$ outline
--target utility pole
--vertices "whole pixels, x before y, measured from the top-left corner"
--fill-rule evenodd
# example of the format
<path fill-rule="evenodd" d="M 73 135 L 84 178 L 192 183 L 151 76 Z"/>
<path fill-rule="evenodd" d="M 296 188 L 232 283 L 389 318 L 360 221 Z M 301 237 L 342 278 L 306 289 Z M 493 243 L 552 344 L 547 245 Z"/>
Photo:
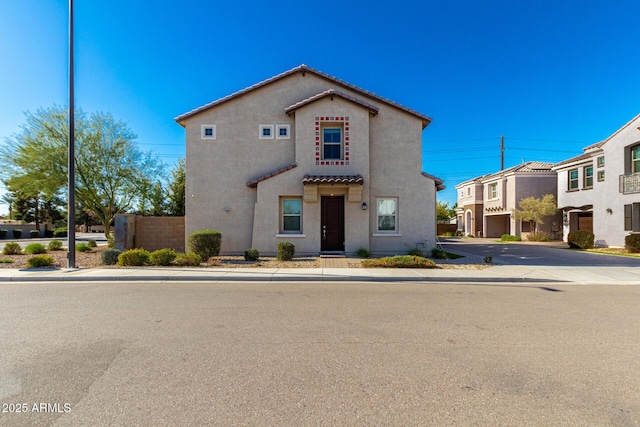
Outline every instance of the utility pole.
<path fill-rule="evenodd" d="M 69 0 L 69 130 L 68 153 L 68 219 L 67 223 L 68 245 L 68 268 L 76 268 L 75 237 L 75 116 L 74 93 L 74 17 L 73 0 Z"/>
<path fill-rule="evenodd" d="M 501 136 L 501 148 L 500 146 L 501 152 L 501 170 L 504 170 L 504 150 L 505 152 L 504 143 L 504 136 Z"/>

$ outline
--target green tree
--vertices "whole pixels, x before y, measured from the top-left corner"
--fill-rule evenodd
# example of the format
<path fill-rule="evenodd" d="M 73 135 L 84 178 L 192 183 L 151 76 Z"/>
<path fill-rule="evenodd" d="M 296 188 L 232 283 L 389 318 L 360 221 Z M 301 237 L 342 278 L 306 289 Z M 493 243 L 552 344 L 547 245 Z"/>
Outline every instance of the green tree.
<path fill-rule="evenodd" d="M 186 160 L 183 158 L 178 161 L 176 166 L 172 171 L 172 178 L 168 185 L 168 214 L 172 216 L 185 216 L 186 170 Z"/>
<path fill-rule="evenodd" d="M 8 205 L 9 220 L 13 219 L 13 206 L 15 199 L 15 198 L 12 192 L 8 192 L 4 194 L 3 194 L 0 200 L 4 203 Z"/>
<path fill-rule="evenodd" d="M 552 194 L 548 194 L 539 199 L 532 196 L 521 200 L 519 203 L 519 209 L 514 209 L 513 212 L 514 219 L 524 221 L 528 221 L 532 224 L 532 228 L 536 233 L 538 230 L 538 224 L 544 224 L 544 218 L 555 215 L 558 210 L 555 198 Z"/>
<path fill-rule="evenodd" d="M 450 223 L 451 218 L 455 217 L 455 211 L 453 208 L 449 208 L 449 202 L 444 202 L 436 201 L 436 219 L 438 223 Z"/>
<path fill-rule="evenodd" d="M 107 235 L 116 214 L 124 212 L 142 195 L 142 191 L 149 185 L 149 177 L 160 177 L 164 170 L 164 165 L 149 153 L 140 151 L 136 145 L 136 136 L 124 122 L 115 119 L 111 114 L 99 112 L 88 115 L 78 110 L 75 119 L 75 177 L 76 201 L 90 211 L 104 226 Z M 6 164 L 0 173 L 11 188 L 19 188 L 27 194 L 41 194 L 45 200 L 63 194 L 67 187 L 67 168 L 68 114 L 66 109 L 55 106 L 51 108 L 38 110 L 35 114 L 26 113 L 26 122 L 21 128 L 20 133 L 5 141 L 0 151 Z"/>
<path fill-rule="evenodd" d="M 140 198 L 139 213 L 148 216 L 162 216 L 166 214 L 168 205 L 167 201 L 166 192 L 160 181 L 157 181 L 144 189 Z"/>

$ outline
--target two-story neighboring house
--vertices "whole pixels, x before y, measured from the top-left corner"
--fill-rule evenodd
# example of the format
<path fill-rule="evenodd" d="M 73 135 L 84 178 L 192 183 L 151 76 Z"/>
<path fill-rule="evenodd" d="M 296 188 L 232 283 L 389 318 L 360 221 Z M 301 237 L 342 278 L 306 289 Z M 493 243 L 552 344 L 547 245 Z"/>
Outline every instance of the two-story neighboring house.
<path fill-rule="evenodd" d="M 455 187 L 458 191 L 458 218 L 462 218 L 462 228 L 466 234 L 472 234 L 477 237 L 499 237 L 504 234 L 510 234 L 519 236 L 534 231 L 530 229 L 530 223 L 517 220 L 513 217 L 513 211 L 519 207 L 519 202 L 528 197 L 540 198 L 546 194 L 556 195 L 556 174 L 551 170 L 552 164 L 539 162 L 527 162 L 498 172 L 463 182 Z M 559 216 L 546 219 L 543 224 L 538 224 L 538 231 L 549 233 L 554 239 L 559 231 Z"/>
<path fill-rule="evenodd" d="M 362 247 L 374 253 L 404 253 L 411 247 L 430 249 L 435 246 L 436 219 L 435 210 L 436 191 L 444 188 L 442 180 L 422 172 L 422 131 L 432 121 L 429 117 L 307 66 L 302 65 L 177 117 L 176 121 L 186 129 L 186 234 L 202 229 L 217 229 L 223 234 L 221 253 L 240 253 L 251 246 L 264 254 L 275 253 L 279 241 L 287 240 L 296 244 L 296 254 L 316 254 L 323 252 L 354 252 Z"/>
<path fill-rule="evenodd" d="M 583 154 L 556 164 L 553 169 L 558 173 L 558 206 L 563 210 L 563 235 L 565 240 L 572 230 L 586 230 L 594 233 L 596 246 L 624 246 L 625 235 L 640 231 L 640 114 L 605 140 L 585 148 Z"/>

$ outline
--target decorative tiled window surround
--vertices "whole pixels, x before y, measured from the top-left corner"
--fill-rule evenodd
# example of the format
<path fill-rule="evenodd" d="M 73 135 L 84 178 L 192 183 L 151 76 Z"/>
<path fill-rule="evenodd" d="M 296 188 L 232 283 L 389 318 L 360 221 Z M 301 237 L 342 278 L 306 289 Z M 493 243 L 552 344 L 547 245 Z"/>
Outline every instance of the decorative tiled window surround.
<path fill-rule="evenodd" d="M 317 116 L 315 119 L 315 164 L 318 165 L 330 166 L 345 165 L 349 165 L 350 159 L 350 144 L 349 117 L 341 116 Z M 342 160 L 335 159 L 326 160 L 322 159 L 322 130 L 321 128 L 323 123 L 331 123 L 342 124 L 344 131 L 344 139 L 343 144 L 344 154 Z"/>

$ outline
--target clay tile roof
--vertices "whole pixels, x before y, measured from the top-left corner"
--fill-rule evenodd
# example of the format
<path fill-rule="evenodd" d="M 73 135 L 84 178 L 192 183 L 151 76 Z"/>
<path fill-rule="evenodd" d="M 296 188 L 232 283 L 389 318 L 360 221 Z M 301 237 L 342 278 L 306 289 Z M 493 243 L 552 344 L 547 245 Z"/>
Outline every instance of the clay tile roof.
<path fill-rule="evenodd" d="M 372 114 L 377 115 L 379 110 L 378 107 L 356 98 L 339 91 L 333 89 L 329 89 L 320 93 L 300 101 L 290 106 L 285 108 L 285 113 L 289 114 L 299 108 L 316 101 L 326 97 L 330 97 L 333 99 L 334 96 L 340 97 L 353 103 L 361 106 L 369 110 Z"/>
<path fill-rule="evenodd" d="M 592 154 L 588 153 L 585 153 L 574 157 L 560 162 L 555 164 L 553 168 L 558 168 L 565 165 L 580 161 L 585 160 L 592 158 Z"/>
<path fill-rule="evenodd" d="M 435 184 L 437 191 L 440 191 L 445 189 L 446 188 L 444 185 L 444 180 L 433 175 L 429 174 L 425 172 L 421 172 L 421 175 L 428 178 L 433 180 Z"/>
<path fill-rule="evenodd" d="M 289 165 L 281 168 L 259 177 L 252 180 L 246 183 L 247 186 L 253 188 L 257 187 L 258 183 L 272 177 L 280 174 L 297 167 L 297 163 L 293 163 Z"/>
<path fill-rule="evenodd" d="M 303 185 L 312 184 L 358 184 L 363 185 L 364 181 L 363 176 L 359 175 L 305 175 L 302 181 Z"/>
<path fill-rule="evenodd" d="M 296 73 L 310 73 L 329 81 L 334 84 L 355 92 L 361 95 L 384 103 L 404 111 L 422 120 L 423 129 L 431 123 L 431 118 L 407 107 L 346 82 L 302 64 L 299 66 L 262 81 L 246 88 L 209 103 L 176 117 L 174 120 L 183 126 L 185 125 L 185 120 L 191 116 L 257 89 L 287 77 Z"/>

